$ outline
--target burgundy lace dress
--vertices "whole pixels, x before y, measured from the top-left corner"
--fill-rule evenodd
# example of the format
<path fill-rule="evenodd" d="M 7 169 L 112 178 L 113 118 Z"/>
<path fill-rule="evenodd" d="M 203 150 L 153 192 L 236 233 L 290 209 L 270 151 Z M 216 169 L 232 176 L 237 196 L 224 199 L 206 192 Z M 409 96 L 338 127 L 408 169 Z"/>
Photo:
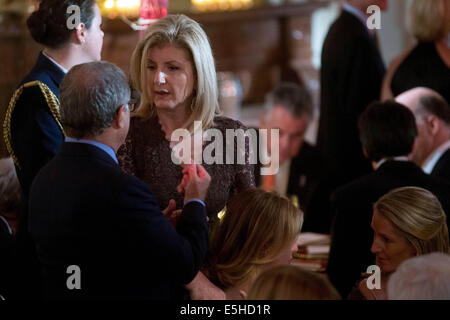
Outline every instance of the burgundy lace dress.
<path fill-rule="evenodd" d="M 166 138 L 156 116 L 146 121 L 136 117 L 131 119 L 129 132 L 125 144 L 119 149 L 118 158 L 120 165 L 124 171 L 135 176 L 149 184 L 152 191 L 156 196 L 161 209 L 165 209 L 172 198 L 176 201 L 178 210 L 183 207 L 183 195 L 179 194 L 176 189 L 182 178 L 182 166 L 172 163 L 170 143 Z M 247 188 L 254 188 L 254 165 L 250 164 L 246 156 L 246 164 L 226 164 L 225 158 L 226 152 L 226 129 L 247 129 L 244 125 L 238 121 L 223 117 L 216 117 L 214 120 L 215 124 L 213 128 L 220 130 L 223 136 L 224 164 L 202 164 L 212 178 L 205 202 L 207 207 L 207 211 L 211 224 L 217 220 L 217 214 L 225 207 L 227 200 L 235 194 Z M 234 155 L 236 160 L 237 148 L 238 144 L 234 143 Z M 203 149 L 208 146 L 212 142 L 207 142 L 203 145 Z M 246 152 L 250 151 L 247 144 Z"/>

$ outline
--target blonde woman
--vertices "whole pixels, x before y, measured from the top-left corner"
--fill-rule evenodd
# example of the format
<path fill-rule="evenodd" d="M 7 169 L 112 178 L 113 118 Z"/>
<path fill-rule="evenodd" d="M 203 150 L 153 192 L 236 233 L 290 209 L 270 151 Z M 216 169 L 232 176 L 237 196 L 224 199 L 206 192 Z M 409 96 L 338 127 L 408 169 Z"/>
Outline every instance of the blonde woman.
<path fill-rule="evenodd" d="M 450 101 L 450 61 L 450 2 L 447 0 L 413 0 L 410 11 L 412 32 L 418 43 L 413 48 L 409 49 L 393 60 L 383 82 L 382 93 L 382 100 L 388 100 L 406 91 L 416 87 L 427 87 L 436 91 L 442 95 L 448 101 Z"/>
<path fill-rule="evenodd" d="M 248 300 L 340 300 L 340 296 L 336 290 L 324 276 L 319 274 L 307 271 L 299 267 L 291 265 L 283 265 L 271 268 L 263 272 L 250 287 L 247 297 Z"/>
<path fill-rule="evenodd" d="M 260 273 L 268 268 L 282 264 L 289 264 L 292 257 L 292 252 L 297 250 L 297 240 L 303 220 L 303 213 L 298 209 L 287 199 L 272 192 L 268 192 L 258 189 L 252 189 L 243 192 L 229 201 L 225 214 L 221 222 L 215 226 L 211 235 L 209 256 L 204 273 L 214 284 L 224 290 L 227 300 L 242 299 L 250 286 Z"/>
<path fill-rule="evenodd" d="M 376 263 L 381 270 L 381 288 L 370 290 L 367 285 L 367 280 L 362 280 L 350 295 L 349 299 L 355 299 L 382 300 L 386 299 L 387 284 L 390 274 L 394 272 L 401 263 L 410 258 L 434 252 L 449 253 L 449 239 L 445 213 L 436 197 L 430 192 L 424 189 L 416 187 L 404 187 L 393 190 L 380 198 L 375 204 L 371 227 L 374 232 L 374 238 L 371 250 L 376 256 Z"/>
<path fill-rule="evenodd" d="M 210 128 L 223 136 L 223 149 L 216 149 L 216 153 L 224 152 L 219 156 L 223 164 L 218 161 L 208 163 L 204 160 L 202 164 L 212 178 L 211 185 L 205 202 L 211 225 L 217 220 L 217 215 L 223 208 L 230 197 L 240 191 L 254 186 L 254 165 L 246 164 L 226 164 L 224 150 L 227 145 L 226 129 L 246 129 L 240 122 L 224 117 L 219 117 L 218 91 L 214 59 L 207 36 L 198 23 L 183 15 L 170 15 L 149 26 L 143 38 L 138 44 L 131 58 L 131 76 L 135 87 L 141 94 L 141 100 L 137 111 L 130 123 L 130 130 L 125 144 L 119 152 L 119 160 L 123 169 L 149 184 L 161 207 L 172 210 L 183 207 L 183 195 L 178 192 L 177 187 L 183 175 L 183 167 L 175 162 L 172 157 L 172 149 L 179 140 L 173 141 L 172 136 L 176 129 L 185 129 L 192 133 L 204 133 Z M 211 144 L 203 137 L 203 141 L 194 141 L 199 145 L 202 153 Z M 237 155 L 237 147 L 233 146 L 233 152 Z M 198 126 L 193 125 L 198 121 Z"/>

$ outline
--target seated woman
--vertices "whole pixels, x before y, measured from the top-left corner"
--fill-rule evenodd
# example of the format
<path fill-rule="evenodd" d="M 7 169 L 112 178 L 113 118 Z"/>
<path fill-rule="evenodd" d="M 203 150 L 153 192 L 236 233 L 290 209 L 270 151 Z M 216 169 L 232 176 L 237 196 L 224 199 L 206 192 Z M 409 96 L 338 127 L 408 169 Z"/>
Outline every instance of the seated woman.
<path fill-rule="evenodd" d="M 350 294 L 349 299 L 385 300 L 389 277 L 401 263 L 410 258 L 434 252 L 449 253 L 449 238 L 445 214 L 440 203 L 432 193 L 424 189 L 416 187 L 403 187 L 391 191 L 379 199 L 375 204 L 371 227 L 374 232 L 374 238 L 371 250 L 376 256 L 377 265 L 381 270 L 380 289 L 368 289 L 368 279 L 362 280 Z"/>
<path fill-rule="evenodd" d="M 125 143 L 119 151 L 119 161 L 123 169 L 148 183 L 156 197 L 161 208 L 179 209 L 183 207 L 183 195 L 176 190 L 183 175 L 183 167 L 173 158 L 182 154 L 176 151 L 175 146 L 179 139 L 178 133 L 186 132 L 194 138 L 182 142 L 193 141 L 194 150 L 193 155 L 196 163 L 202 163 L 212 179 L 209 191 L 205 201 L 211 225 L 217 220 L 217 215 L 224 207 L 229 198 L 240 191 L 254 186 L 254 165 L 230 161 L 222 148 L 230 144 L 234 156 L 243 154 L 248 148 L 239 148 L 226 138 L 226 129 L 247 129 L 238 121 L 219 116 L 217 80 L 213 55 L 207 36 L 198 23 L 183 15 L 170 15 L 150 25 L 142 39 L 138 44 L 131 58 L 131 76 L 135 87 L 141 94 L 138 110 L 131 120 L 129 133 Z M 186 154 L 191 150 L 183 149 L 182 164 L 193 159 Z M 205 154 L 212 154 L 211 148 L 216 152 L 212 159 L 206 159 Z M 206 132 L 213 133 L 213 138 L 202 134 Z M 217 134 L 223 138 L 219 144 Z M 218 148 L 213 148 L 212 143 Z"/>
<path fill-rule="evenodd" d="M 407 50 L 393 60 L 384 78 L 382 89 L 382 100 L 388 100 L 404 92 L 417 87 L 426 87 L 432 89 L 440 94 L 448 101 L 450 101 L 450 62 L 450 2 L 447 0 L 414 0 L 411 6 L 411 23 L 412 33 L 418 42 L 414 47 Z"/>
<path fill-rule="evenodd" d="M 289 264 L 292 257 L 292 252 L 297 250 L 297 238 L 300 232 L 304 214 L 287 199 L 272 192 L 268 192 L 258 189 L 250 189 L 239 194 L 227 203 L 226 211 L 221 221 L 213 229 L 210 241 L 210 250 L 204 273 L 214 284 L 224 290 L 227 299 L 234 300 L 243 298 L 249 287 L 260 273 L 270 267 L 282 264 Z"/>
<path fill-rule="evenodd" d="M 308 271 L 296 266 L 286 265 L 282 265 L 270 269 L 263 272 L 250 287 L 247 297 L 248 300 L 340 300 L 339 293 L 324 276 Z"/>

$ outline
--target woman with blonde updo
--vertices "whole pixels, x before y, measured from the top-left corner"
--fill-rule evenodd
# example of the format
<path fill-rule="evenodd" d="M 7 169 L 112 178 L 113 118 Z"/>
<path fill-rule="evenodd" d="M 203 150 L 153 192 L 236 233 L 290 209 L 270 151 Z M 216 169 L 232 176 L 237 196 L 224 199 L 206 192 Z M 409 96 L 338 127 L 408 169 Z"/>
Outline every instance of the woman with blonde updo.
<path fill-rule="evenodd" d="M 363 280 L 359 283 L 358 288 L 351 293 L 349 298 L 377 299 L 386 300 L 386 288 L 388 279 L 391 273 L 395 272 L 398 266 L 409 258 L 434 252 L 449 253 L 449 239 L 446 216 L 438 199 L 430 192 L 424 189 L 416 187 L 403 187 L 391 191 L 379 199 L 375 204 L 371 227 L 374 232 L 374 238 L 371 250 L 376 256 L 376 263 L 381 270 L 381 289 L 368 290 L 367 281 Z"/>
<path fill-rule="evenodd" d="M 303 220 L 303 213 L 298 209 L 286 198 L 280 196 L 273 192 L 268 192 L 258 189 L 250 189 L 239 194 L 227 203 L 226 213 L 220 222 L 213 229 L 210 241 L 210 251 L 205 273 L 213 283 L 225 291 L 226 299 L 242 299 L 250 286 L 260 273 L 270 267 L 282 264 L 289 264 L 292 258 L 292 252 L 297 250 L 297 240 Z"/>

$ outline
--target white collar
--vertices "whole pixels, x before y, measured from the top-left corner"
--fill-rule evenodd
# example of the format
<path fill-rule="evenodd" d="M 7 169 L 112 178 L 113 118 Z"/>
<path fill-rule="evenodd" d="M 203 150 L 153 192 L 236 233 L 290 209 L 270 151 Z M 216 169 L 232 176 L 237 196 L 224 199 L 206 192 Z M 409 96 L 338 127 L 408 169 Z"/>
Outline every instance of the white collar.
<path fill-rule="evenodd" d="M 408 157 L 406 156 L 399 156 L 397 157 L 392 157 L 384 158 L 378 162 L 377 162 L 375 166 L 375 170 L 376 170 L 384 163 L 388 161 L 409 161 Z"/>
<path fill-rule="evenodd" d="M 69 71 L 63 67 L 53 59 L 47 54 L 46 55 L 45 51 L 42 51 L 43 55 L 46 57 L 52 62 L 66 74 Z"/>
<path fill-rule="evenodd" d="M 363 24 L 367 29 L 367 18 L 366 14 L 362 11 L 358 9 L 353 6 L 349 5 L 348 3 L 344 3 L 343 7 L 343 11 L 344 10 L 353 15 L 357 17 Z"/>
<path fill-rule="evenodd" d="M 422 166 L 423 171 L 428 174 L 430 174 L 433 170 L 436 164 L 444 153 L 449 149 L 450 149 L 450 140 L 448 140 L 440 146 L 433 151 L 427 158 Z"/>

